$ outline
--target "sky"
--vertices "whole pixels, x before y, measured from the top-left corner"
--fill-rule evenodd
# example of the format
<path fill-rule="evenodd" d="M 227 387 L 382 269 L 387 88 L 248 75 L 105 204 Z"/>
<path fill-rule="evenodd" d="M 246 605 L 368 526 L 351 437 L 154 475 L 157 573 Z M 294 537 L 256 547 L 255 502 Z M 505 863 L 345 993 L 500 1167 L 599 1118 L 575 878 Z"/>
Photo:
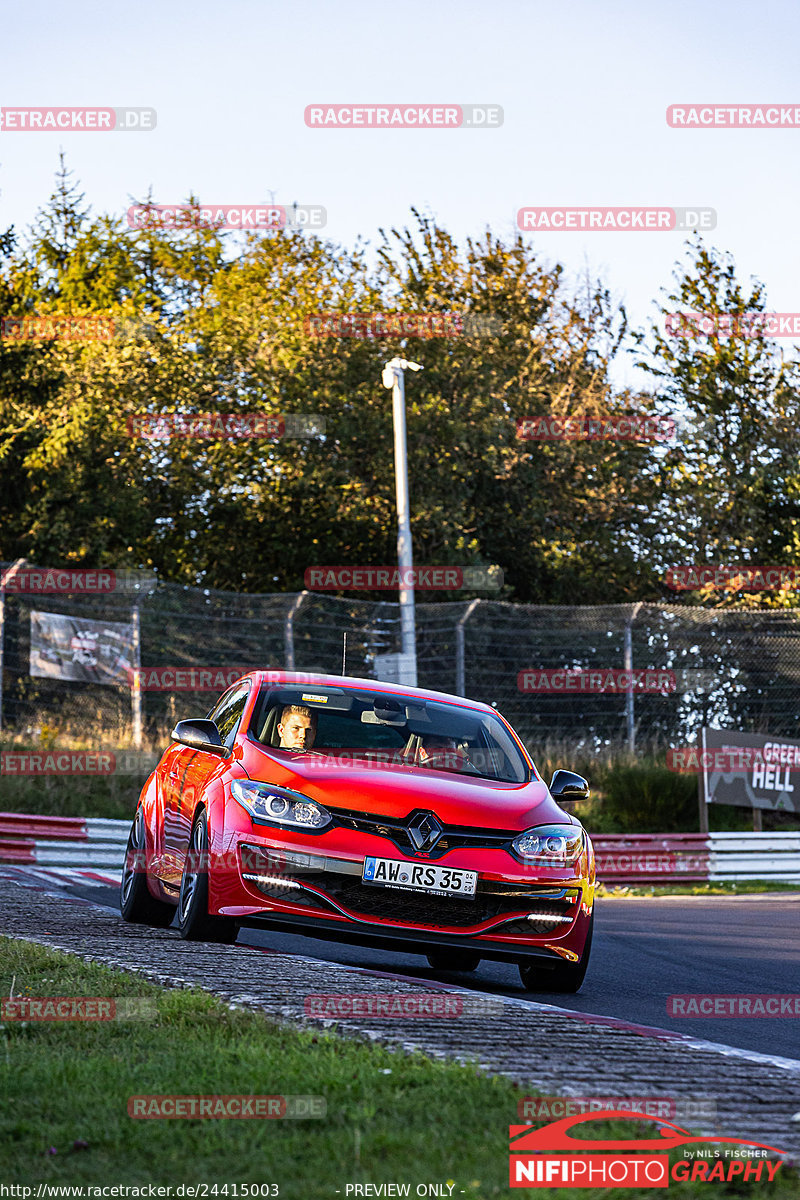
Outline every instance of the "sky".
<path fill-rule="evenodd" d="M 356 0 L 289 2 L 270 0 L 137 0 L 136 5 L 38 0 L 15 6 L 5 1 L 0 49 L 0 105 L 7 107 L 129 106 L 155 108 L 158 125 L 147 132 L 0 131 L 0 228 L 26 229 L 51 192 L 60 148 L 94 211 L 120 214 L 150 192 L 162 204 L 180 203 L 193 192 L 203 203 L 245 205 L 267 202 L 323 205 L 328 216 L 324 234 L 339 243 L 375 242 L 379 229 L 410 224 L 412 205 L 431 215 L 459 240 L 487 229 L 511 238 L 521 206 L 706 206 L 718 215 L 707 242 L 733 254 L 740 278 L 758 277 L 766 284 L 769 309 L 800 313 L 800 246 L 793 225 L 799 211 L 800 129 L 670 129 L 665 112 L 670 104 L 800 104 L 800 6 L 789 0 L 766 0 L 759 5 L 713 0 L 656 5 L 626 0 L 591 2 L 397 0 L 389 5 Z M 589 231 L 573 230 L 525 233 L 546 263 L 561 262 L 576 281 L 589 267 L 626 307 L 634 326 L 647 324 L 685 251 L 686 234 L 675 230 Z M 303 117 L 307 104 L 491 104 L 503 107 L 503 124 L 493 128 L 308 128 Z M 619 382 L 636 382 L 633 368 L 620 368 Z"/>

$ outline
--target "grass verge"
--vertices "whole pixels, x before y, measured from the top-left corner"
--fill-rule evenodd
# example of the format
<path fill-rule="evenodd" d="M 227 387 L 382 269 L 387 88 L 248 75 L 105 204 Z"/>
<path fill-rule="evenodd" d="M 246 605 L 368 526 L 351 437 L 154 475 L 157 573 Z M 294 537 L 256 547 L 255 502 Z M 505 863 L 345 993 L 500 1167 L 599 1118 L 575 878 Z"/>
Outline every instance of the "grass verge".
<path fill-rule="evenodd" d="M 477 1070 L 325 1034 L 286 1030 L 255 1014 L 231 1010 L 199 990 L 162 991 L 131 975 L 86 963 L 74 956 L 0 937 L 0 993 L 32 996 L 149 997 L 157 1002 L 157 1017 L 151 1021 L 5 1024 L 0 1027 L 0 1092 L 7 1101 L 0 1111 L 0 1182 L 88 1185 L 276 1184 L 282 1200 L 344 1199 L 347 1184 L 392 1182 L 409 1183 L 412 1197 L 419 1183 L 453 1184 L 453 1198 L 508 1196 L 507 1135 L 521 1092 L 508 1080 L 481 1074 Z M 128 1097 L 142 1094 L 219 1095 L 317 1095 L 326 1099 L 326 1117 L 312 1120 L 132 1120 L 127 1114 Z M 515 1195 L 564 1200 L 623 1200 L 653 1190 L 514 1189 Z M 671 1184 L 671 1194 L 685 1200 L 754 1195 L 751 1183 L 723 1188 L 698 1183 Z M 798 1177 L 783 1167 L 772 1185 L 758 1184 L 758 1194 L 777 1200 L 798 1196 Z M 654 1136 L 654 1127 L 627 1123 L 604 1127 L 605 1136 Z"/>

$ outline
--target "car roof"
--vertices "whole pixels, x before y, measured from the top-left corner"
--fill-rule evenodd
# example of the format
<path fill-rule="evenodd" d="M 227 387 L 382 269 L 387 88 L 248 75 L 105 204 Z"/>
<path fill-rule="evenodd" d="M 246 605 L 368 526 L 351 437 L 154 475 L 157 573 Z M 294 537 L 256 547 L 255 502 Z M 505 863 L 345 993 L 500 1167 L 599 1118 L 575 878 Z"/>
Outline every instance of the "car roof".
<path fill-rule="evenodd" d="M 372 691 L 390 695 L 429 700 L 459 705 L 474 711 L 497 715 L 497 711 L 490 705 L 448 693 L 396 684 L 371 679 L 312 673 L 299 671 L 295 672 L 271 670 L 252 671 L 245 678 L 254 678 L 259 685 L 288 686 L 295 685 L 312 687 L 317 686 L 336 687 L 354 689 L 367 688 Z"/>

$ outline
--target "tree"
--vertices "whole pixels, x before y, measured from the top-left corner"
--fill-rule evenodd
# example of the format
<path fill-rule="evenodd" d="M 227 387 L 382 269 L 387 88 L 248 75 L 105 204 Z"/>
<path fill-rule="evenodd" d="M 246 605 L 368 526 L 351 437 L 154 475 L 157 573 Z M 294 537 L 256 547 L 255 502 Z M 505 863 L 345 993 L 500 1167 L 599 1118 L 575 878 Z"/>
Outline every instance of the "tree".
<path fill-rule="evenodd" d="M 653 544 L 653 566 L 661 572 L 680 563 L 750 563 L 766 565 L 794 563 L 800 546 L 800 482 L 796 465 L 799 445 L 800 400 L 798 362 L 788 357 L 749 314 L 766 313 L 766 293 L 761 282 L 739 283 L 731 256 L 708 247 L 699 239 L 689 247 L 689 260 L 660 309 L 665 316 L 679 310 L 705 316 L 713 332 L 704 335 L 696 318 L 673 323 L 680 336 L 665 335 L 655 325 L 651 330 L 653 349 L 640 363 L 658 382 L 658 406 L 687 423 L 684 438 L 665 453 L 657 467 L 660 531 Z M 725 333 L 731 319 L 738 320 L 738 332 Z M 797 602 L 789 593 L 781 602 Z"/>

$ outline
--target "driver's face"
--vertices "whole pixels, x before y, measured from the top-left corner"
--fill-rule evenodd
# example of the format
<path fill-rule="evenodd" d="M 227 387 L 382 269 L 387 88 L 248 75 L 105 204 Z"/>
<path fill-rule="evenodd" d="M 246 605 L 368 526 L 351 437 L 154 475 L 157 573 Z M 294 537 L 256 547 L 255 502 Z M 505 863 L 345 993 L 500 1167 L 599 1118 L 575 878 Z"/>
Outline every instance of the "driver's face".
<path fill-rule="evenodd" d="M 420 763 L 424 763 L 433 758 L 439 757 L 449 752 L 457 750 L 457 739 L 440 737 L 428 737 L 423 740 L 420 748 L 419 759 Z"/>
<path fill-rule="evenodd" d="M 284 722 L 278 724 L 278 731 L 280 738 L 280 748 L 289 749 L 310 749 L 313 744 L 316 732 L 309 717 L 298 714 L 290 714 Z"/>

